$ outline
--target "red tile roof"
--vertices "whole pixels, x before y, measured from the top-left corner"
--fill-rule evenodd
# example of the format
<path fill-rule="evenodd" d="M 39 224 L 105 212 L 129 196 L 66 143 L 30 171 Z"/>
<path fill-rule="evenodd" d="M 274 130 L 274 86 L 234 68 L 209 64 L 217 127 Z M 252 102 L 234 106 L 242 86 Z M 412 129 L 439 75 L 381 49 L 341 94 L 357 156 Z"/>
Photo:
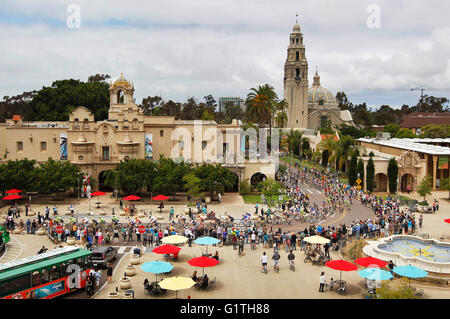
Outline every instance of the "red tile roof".
<path fill-rule="evenodd" d="M 331 138 L 335 141 L 339 140 L 339 138 L 334 134 L 321 134 L 321 139 L 324 140 Z"/>
<path fill-rule="evenodd" d="M 418 113 L 412 113 L 404 117 L 402 122 L 400 124 L 400 128 L 420 128 L 426 125 L 430 124 L 443 125 L 441 124 L 450 125 L 450 112 L 430 113 L 416 112 Z"/>
<path fill-rule="evenodd" d="M 21 117 L 20 115 L 13 115 L 13 116 L 12 120 L 15 121 L 20 121 Z"/>

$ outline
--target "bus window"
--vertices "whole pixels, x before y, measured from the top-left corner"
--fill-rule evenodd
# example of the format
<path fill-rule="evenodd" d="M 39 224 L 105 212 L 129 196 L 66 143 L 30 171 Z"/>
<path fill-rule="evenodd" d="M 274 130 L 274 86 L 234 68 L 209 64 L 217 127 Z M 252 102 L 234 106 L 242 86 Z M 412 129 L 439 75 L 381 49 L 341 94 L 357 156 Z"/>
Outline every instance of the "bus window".
<path fill-rule="evenodd" d="M 59 279 L 59 270 L 57 266 L 56 265 L 52 267 L 50 273 L 50 281 L 53 281 Z"/>
<path fill-rule="evenodd" d="M 34 271 L 32 275 L 32 287 L 35 287 L 40 285 L 41 283 L 41 276 L 39 272 L 40 271 Z"/>
<path fill-rule="evenodd" d="M 59 274 L 60 278 L 63 277 L 67 276 L 66 272 L 67 264 L 65 263 L 61 263 L 59 268 L 60 270 Z"/>
<path fill-rule="evenodd" d="M 42 268 L 41 275 L 41 281 L 42 283 L 46 283 L 49 282 L 50 278 L 48 269 L 44 268 L 43 270 Z"/>
<path fill-rule="evenodd" d="M 31 277 L 29 273 L 23 275 L 7 279 L 6 280 L 1 282 L 0 285 L 1 289 L 0 290 L 0 297 L 2 297 L 10 295 L 18 292 L 24 290 L 31 288 Z"/>

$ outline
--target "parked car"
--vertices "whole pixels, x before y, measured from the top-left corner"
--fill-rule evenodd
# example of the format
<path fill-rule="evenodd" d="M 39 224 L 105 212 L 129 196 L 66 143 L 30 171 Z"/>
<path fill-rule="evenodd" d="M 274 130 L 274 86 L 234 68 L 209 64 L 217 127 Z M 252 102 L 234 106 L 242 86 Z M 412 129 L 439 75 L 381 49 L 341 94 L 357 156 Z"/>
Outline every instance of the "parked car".
<path fill-rule="evenodd" d="M 96 246 L 92 248 L 91 262 L 93 267 L 106 267 L 107 263 L 117 259 L 118 255 L 118 250 L 111 246 Z"/>

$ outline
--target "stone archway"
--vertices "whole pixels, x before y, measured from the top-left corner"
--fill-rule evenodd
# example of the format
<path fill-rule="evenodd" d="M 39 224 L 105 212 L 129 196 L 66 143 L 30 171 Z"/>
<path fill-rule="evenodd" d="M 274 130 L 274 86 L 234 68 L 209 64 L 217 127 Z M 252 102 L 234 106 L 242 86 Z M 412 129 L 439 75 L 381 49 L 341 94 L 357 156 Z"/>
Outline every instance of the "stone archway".
<path fill-rule="evenodd" d="M 410 186 L 411 190 L 413 190 L 413 186 L 414 178 L 411 174 L 407 173 L 408 174 L 404 174 L 401 178 L 401 190 L 402 192 L 406 192 L 407 190 L 407 186 Z"/>
<path fill-rule="evenodd" d="M 398 160 L 399 172 L 400 183 L 400 187 L 402 192 L 406 192 L 406 186 L 409 185 L 411 189 L 411 191 L 415 191 L 417 188 L 417 177 L 419 174 L 420 166 L 419 168 L 420 160 L 419 156 L 416 152 L 410 151 L 404 151 Z M 410 183 L 403 187 L 403 176 L 407 175 L 411 176 L 407 180 L 406 178 L 405 183 Z"/>
<path fill-rule="evenodd" d="M 388 180 L 386 174 L 382 173 L 379 173 L 375 175 L 375 185 L 374 192 L 387 192 L 388 184 Z"/>
<path fill-rule="evenodd" d="M 235 177 L 235 179 L 233 183 L 233 186 L 229 188 L 225 188 L 225 192 L 238 192 L 239 190 L 239 184 L 240 180 L 238 175 L 236 173 L 232 172 Z"/>
<path fill-rule="evenodd" d="M 266 180 L 266 175 L 263 174 L 258 172 L 258 173 L 253 174 L 250 180 L 250 182 L 251 186 L 255 186 L 262 181 Z"/>

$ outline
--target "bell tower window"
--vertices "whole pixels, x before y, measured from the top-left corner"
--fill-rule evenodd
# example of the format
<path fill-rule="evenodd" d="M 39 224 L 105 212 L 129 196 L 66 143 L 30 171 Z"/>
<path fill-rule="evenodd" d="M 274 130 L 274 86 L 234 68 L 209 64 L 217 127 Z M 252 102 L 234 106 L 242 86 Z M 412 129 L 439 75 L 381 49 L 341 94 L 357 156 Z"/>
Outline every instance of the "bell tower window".
<path fill-rule="evenodd" d="M 323 106 L 324 105 L 324 101 L 323 100 L 319 100 L 318 102 L 320 106 Z"/>
<path fill-rule="evenodd" d="M 123 104 L 124 102 L 124 94 L 122 90 L 119 90 L 117 93 L 117 103 L 119 104 Z"/>
<path fill-rule="evenodd" d="M 299 61 L 299 53 L 297 50 L 296 55 L 296 61 Z"/>
<path fill-rule="evenodd" d="M 298 68 L 296 68 L 296 74 L 295 79 L 298 80 L 300 79 L 300 69 Z"/>

